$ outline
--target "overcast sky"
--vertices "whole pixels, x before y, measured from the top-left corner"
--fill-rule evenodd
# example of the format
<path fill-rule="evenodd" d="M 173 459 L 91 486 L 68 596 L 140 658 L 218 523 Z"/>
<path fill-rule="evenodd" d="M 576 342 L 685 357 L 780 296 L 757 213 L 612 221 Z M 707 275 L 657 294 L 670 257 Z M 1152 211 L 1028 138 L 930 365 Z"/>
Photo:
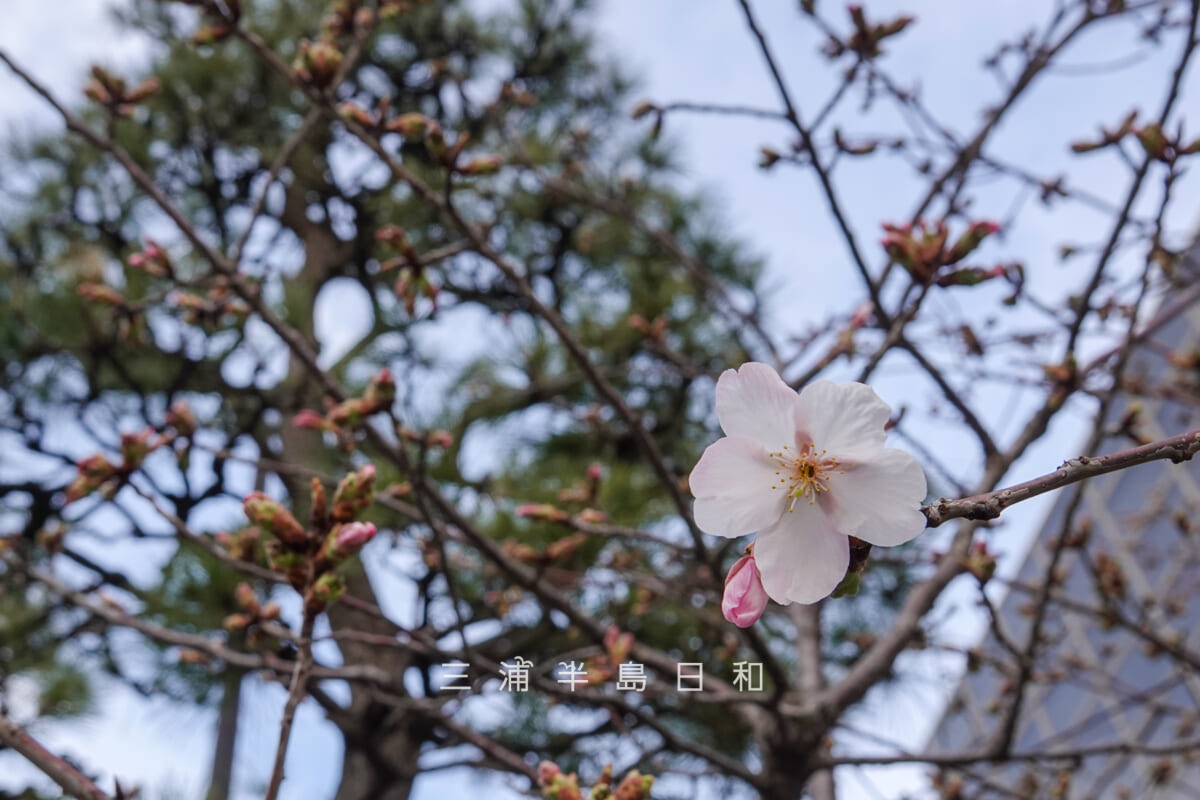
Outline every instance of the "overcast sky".
<path fill-rule="evenodd" d="M 859 295 L 843 249 L 809 174 L 781 168 L 767 173 L 755 167 L 758 147 L 767 144 L 783 150 L 791 139 L 786 129 L 716 117 L 674 116 L 666 134 L 681 143 L 686 165 L 684 179 L 723 206 L 729 226 L 768 261 L 775 322 L 793 329 L 826 312 L 830 297 L 845 297 L 846 311 Z M 777 98 L 733 0 L 601 0 L 599 25 L 608 47 L 643 83 L 642 96 L 656 100 L 707 100 L 777 108 Z M 929 106 L 962 133 L 977 123 L 982 92 L 996 97 L 1001 90 L 982 71 L 980 46 L 1043 21 L 1046 0 L 1008 0 L 1002 3 L 876 0 L 866 4 L 874 17 L 916 8 L 920 21 L 894 45 L 890 58 L 901 78 L 919 76 Z M 104 693 L 101 710 L 90 718 L 40 732 L 52 746 L 67 750 L 93 768 L 142 781 L 154 798 L 158 790 L 178 788 L 180 798 L 196 798 L 208 767 L 213 714 L 144 700 L 113 686 Z M 1064 159 L 1065 143 L 1120 118 L 1129 107 L 1158 108 L 1165 60 L 1173 52 L 1154 54 L 1106 78 L 1103 92 L 1081 92 L 1069 71 L 1037 88 L 1023 101 L 1021 123 L 1000 130 L 995 151 L 1033 168 L 1066 171 L 1071 180 L 1109 197 L 1124 185 L 1119 167 L 1098 159 L 1084 163 Z M 147 52 L 143 43 L 123 37 L 107 22 L 107 0 L 73 0 L 54 6 L 42 0 L 5 0 L 0 45 L 68 100 L 78 100 L 88 62 L 134 64 Z M 810 116 L 831 90 L 829 69 L 818 54 L 818 39 L 798 21 L 793 0 L 761 0 L 757 5 L 803 112 Z M 331 797 L 340 761 L 338 740 L 310 704 L 303 707 L 289 756 L 288 800 Z M 905 218 L 911 212 L 915 185 L 909 175 L 851 168 L 841 188 L 863 241 L 875 242 L 880 220 Z M 1072 206 L 1036 216 L 1010 235 L 996 254 L 1043 260 L 1031 264 L 1031 285 L 1049 292 L 1060 275 L 1043 262 L 1070 235 L 1094 235 L 1094 218 Z M 274 686 L 247 693 L 240 766 L 241 798 L 257 797 L 283 696 Z M 918 743 L 923 733 L 911 720 L 929 720 L 927 694 L 876 698 L 873 718 L 880 728 Z M 54 116 L 6 73 L 0 72 L 0 122 L 18 130 L 54 124 Z M 1079 426 L 1067 420 L 1019 466 L 1024 478 L 1054 468 L 1078 439 Z M 1117 54 L 1137 52 L 1138 44 L 1116 30 L 1099 32 L 1065 60 L 1078 65 L 1107 61 Z M 1019 554 L 1051 498 L 1005 513 L 1012 534 L 1002 549 Z M 902 787 L 922 787 L 921 770 L 907 769 L 882 779 L 880 796 L 844 780 L 845 798 L 897 797 Z M 461 776 L 440 775 L 420 781 L 414 800 L 464 794 Z M 904 397 L 910 391 L 907 372 L 883 370 L 876 379 L 884 398 Z M 1002 216 L 1011 197 L 986 195 L 978 216 Z M 1188 86 L 1182 108 L 1200 108 L 1194 83 Z M 1007 401 L 996 401 L 994 420 L 1002 431 Z M 948 319 L 970 313 L 943 300 Z M 1173 219 L 1178 230 L 1189 229 L 1194 219 Z M 965 451 L 956 465 L 966 468 L 975 456 Z M 6 753 L 0 760 L 3 769 L 17 763 Z M 488 796 L 501 798 L 505 792 L 493 786 Z"/>

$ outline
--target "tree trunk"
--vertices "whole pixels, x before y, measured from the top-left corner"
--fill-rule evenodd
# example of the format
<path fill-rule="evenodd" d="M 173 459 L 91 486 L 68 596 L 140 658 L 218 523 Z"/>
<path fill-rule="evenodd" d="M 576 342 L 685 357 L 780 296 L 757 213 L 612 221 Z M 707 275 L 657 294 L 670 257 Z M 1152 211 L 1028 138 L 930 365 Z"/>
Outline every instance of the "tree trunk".
<path fill-rule="evenodd" d="M 226 675 L 223 686 L 223 694 L 219 708 L 216 740 L 211 772 L 210 787 L 205 800 L 227 800 L 231 791 L 240 709 L 240 696 L 243 673 L 236 670 L 229 670 Z"/>
<path fill-rule="evenodd" d="M 352 683 L 350 706 L 327 712 L 344 736 L 343 774 L 335 800 L 408 800 L 412 789 L 421 745 L 431 733 L 423 717 L 377 701 L 373 688 Z M 289 189 L 283 220 L 305 241 L 306 263 L 294 280 L 289 281 L 286 297 L 287 321 L 315 345 L 313 311 L 318 291 L 354 257 L 352 245 L 339 241 L 327 224 L 307 222 L 301 194 Z M 411 654 L 398 648 L 382 647 L 347 639 L 338 642 L 344 663 L 377 666 L 396 678 L 387 691 L 394 696 L 404 696 L 403 676 L 411 662 Z M 314 435 L 286 423 L 279 430 L 284 462 L 318 467 L 328 456 Z M 304 365 L 292 354 L 288 375 L 280 389 L 286 400 L 278 407 L 294 411 L 301 407 L 320 408 L 321 397 Z M 327 614 L 332 630 L 356 630 L 382 637 L 394 635 L 394 627 L 387 621 L 339 602 L 328 607 Z M 347 583 L 347 594 L 372 604 L 378 601 L 362 564 L 355 561 L 343 573 Z M 308 482 L 293 476 L 284 478 L 301 519 L 307 517 Z"/>

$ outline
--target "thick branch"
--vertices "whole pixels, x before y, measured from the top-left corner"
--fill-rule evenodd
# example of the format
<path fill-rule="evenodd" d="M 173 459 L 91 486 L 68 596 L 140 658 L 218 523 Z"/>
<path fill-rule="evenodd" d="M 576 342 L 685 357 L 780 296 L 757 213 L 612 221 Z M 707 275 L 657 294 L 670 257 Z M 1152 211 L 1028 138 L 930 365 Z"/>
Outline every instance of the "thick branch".
<path fill-rule="evenodd" d="M 0 743 L 18 752 L 61 787 L 67 795 L 83 800 L 110 800 L 110 796 L 99 789 L 90 779 L 64 759 L 51 753 L 6 715 L 0 714 Z"/>

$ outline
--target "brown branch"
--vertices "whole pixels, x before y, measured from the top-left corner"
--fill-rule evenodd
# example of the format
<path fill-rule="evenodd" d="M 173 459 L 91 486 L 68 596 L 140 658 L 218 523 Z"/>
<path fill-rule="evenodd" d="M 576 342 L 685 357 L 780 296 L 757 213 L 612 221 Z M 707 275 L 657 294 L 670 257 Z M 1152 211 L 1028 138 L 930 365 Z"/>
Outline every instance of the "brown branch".
<path fill-rule="evenodd" d="M 251 236 L 256 223 L 265 210 L 269 192 L 283 170 L 312 128 L 323 116 L 318 109 L 312 109 L 285 143 L 274 161 L 269 168 L 268 174 L 251 208 L 250 216 L 242 233 L 230 251 L 229 260 L 235 264 L 239 263 L 242 254 Z"/>
<path fill-rule="evenodd" d="M 880 323 L 886 326 L 890 321 L 879 290 L 880 282 L 873 280 L 865 259 L 859 249 L 856 236 L 850 227 L 849 220 L 842 207 L 828 170 L 822 162 L 811 132 L 802 122 L 796 106 L 764 33 L 758 23 L 749 0 L 738 0 L 748 27 L 755 38 L 761 53 L 775 85 L 785 110 L 784 115 L 799 135 L 801 144 L 808 154 L 811 164 L 825 195 L 826 201 L 870 296 Z"/>
<path fill-rule="evenodd" d="M 1200 450 L 1200 430 L 1195 430 L 1169 438 L 1111 454 L 1093 457 L 1083 456 L 1067 461 L 1054 472 L 1004 489 L 954 500 L 942 499 L 923 508 L 930 527 L 936 527 L 951 519 L 991 520 L 996 518 L 1007 508 L 1017 503 L 1086 479 L 1158 460 L 1169 460 L 1176 464 L 1189 460 Z"/>
<path fill-rule="evenodd" d="M 306 683 L 313 666 L 312 637 L 314 625 L 317 614 L 313 611 L 305 608 L 301 632 L 298 643 L 299 652 L 292 675 L 287 700 L 280 725 L 279 739 L 270 780 L 263 800 L 275 800 L 283 780 L 284 764 L 296 710 L 304 696 Z"/>
<path fill-rule="evenodd" d="M 79 800 L 111 800 L 110 796 L 98 788 L 93 781 L 64 759 L 51 753 L 8 716 L 0 713 L 0 743 L 19 753 L 62 788 L 66 794 Z"/>
<path fill-rule="evenodd" d="M 1091 299 L 1102 283 L 1107 266 L 1117 250 L 1122 233 L 1131 216 L 1137 197 L 1154 161 L 1148 154 L 1136 169 L 1133 181 L 1127 192 L 1126 199 L 1085 288 L 1078 296 L 1080 308 L 1068 331 L 1067 353 L 1073 353 L 1086 318 L 1092 310 Z M 1174 71 L 1169 88 L 1156 122 L 1162 127 L 1166 126 L 1180 94 L 1189 64 L 1197 46 L 1196 32 L 1200 16 L 1200 0 L 1192 0 L 1187 38 L 1181 55 Z"/>
<path fill-rule="evenodd" d="M 0 560 L 36 580 L 64 600 L 115 626 L 132 629 L 163 644 L 197 651 L 234 667 L 250 671 L 261 670 L 281 674 L 289 672 L 294 668 L 293 662 L 268 654 L 258 655 L 232 649 L 213 638 L 181 632 L 140 619 L 113 604 L 92 598 L 70 587 L 49 572 L 27 564 L 10 551 L 0 552 Z M 338 668 L 314 666 L 309 674 L 312 679 L 334 679 L 371 683 L 383 687 L 394 685 L 394 679 L 387 671 L 368 665 L 349 665 Z"/>
<path fill-rule="evenodd" d="M 661 114 L 678 111 L 729 116 L 739 116 L 785 122 L 789 121 L 786 115 L 782 112 L 754 107 L 735 104 L 724 104 L 704 102 L 675 101 L 660 106 L 655 105 L 653 110 Z"/>
<path fill-rule="evenodd" d="M 1200 751 L 1200 738 L 1165 744 L 1155 744 L 1128 741 L 1108 743 L 1065 750 L 1045 750 L 1005 754 L 1003 763 L 1031 762 L 1077 761 L 1093 757 L 1111 755 L 1150 755 L 1167 756 Z M 890 756 L 857 756 L 832 758 L 819 762 L 822 767 L 880 765 L 890 765 L 906 763 L 925 764 L 942 767 L 966 766 L 984 763 L 995 763 L 999 761 L 993 753 L 985 751 L 972 753 L 954 754 L 944 756 L 905 754 Z"/>

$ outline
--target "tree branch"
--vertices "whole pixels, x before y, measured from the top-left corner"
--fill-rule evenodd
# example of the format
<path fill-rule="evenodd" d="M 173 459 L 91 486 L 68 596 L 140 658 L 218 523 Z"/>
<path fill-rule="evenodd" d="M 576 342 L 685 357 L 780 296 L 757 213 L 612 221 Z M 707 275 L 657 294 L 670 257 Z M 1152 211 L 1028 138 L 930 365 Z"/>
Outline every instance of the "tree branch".
<path fill-rule="evenodd" d="M 1176 464 L 1189 460 L 1200 450 L 1200 429 L 1144 445 L 1102 456 L 1093 457 L 1083 456 L 1067 461 L 1054 472 L 1008 488 L 955 500 L 942 499 L 921 509 L 929 521 L 929 527 L 936 527 L 951 519 L 991 520 L 996 518 L 1007 508 L 1022 501 L 1086 479 L 1158 460 L 1169 460 Z"/>
<path fill-rule="evenodd" d="M 64 759 L 51 753 L 8 716 L 0 713 L 0 743 L 18 752 L 61 787 L 66 794 L 79 800 L 111 800 L 110 796 L 98 788 L 93 781 Z"/>

